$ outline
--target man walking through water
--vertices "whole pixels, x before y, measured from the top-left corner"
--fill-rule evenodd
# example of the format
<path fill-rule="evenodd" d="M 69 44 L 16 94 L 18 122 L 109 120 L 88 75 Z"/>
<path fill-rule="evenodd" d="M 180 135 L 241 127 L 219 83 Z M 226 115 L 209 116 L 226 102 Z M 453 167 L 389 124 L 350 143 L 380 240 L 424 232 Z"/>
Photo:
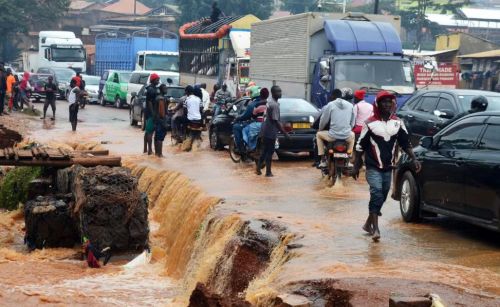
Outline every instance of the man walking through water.
<path fill-rule="evenodd" d="M 391 184 L 392 169 L 395 161 L 396 146 L 398 145 L 409 155 L 413 162 L 413 166 L 416 172 L 421 171 L 421 165 L 417 160 L 409 141 L 409 135 L 403 122 L 393 114 L 396 107 L 396 96 L 386 91 L 382 91 L 378 93 L 374 106 L 373 116 L 368 119 L 363 126 L 356 148 L 356 156 L 354 165 L 353 176 L 356 180 L 359 176 L 359 171 L 362 165 L 362 156 L 364 152 L 366 168 L 366 178 L 370 188 L 369 214 L 367 220 L 362 228 L 371 235 L 373 240 L 377 242 L 380 238 L 380 232 L 378 224 L 378 217 L 381 216 L 381 209 L 387 197 Z"/>
<path fill-rule="evenodd" d="M 160 93 L 158 86 L 160 79 L 159 74 L 153 73 L 150 77 L 150 84 L 146 90 L 146 107 L 144 111 L 144 120 L 143 124 L 145 128 L 144 141 L 144 148 L 143 152 L 149 154 L 147 155 L 152 155 L 153 151 L 152 146 L 153 138 L 153 134 L 155 130 L 155 122 L 154 122 L 157 111 L 155 108 L 156 103 L 156 98 Z"/>
<path fill-rule="evenodd" d="M 273 177 L 271 169 L 272 157 L 274 153 L 278 130 L 283 134 L 288 141 L 289 136 L 283 127 L 280 121 L 280 109 L 278 100 L 282 98 L 282 91 L 280 87 L 275 85 L 271 89 L 272 98 L 268 100 L 266 115 L 264 122 L 261 129 L 262 147 L 262 152 L 256 166 L 256 171 L 257 175 L 261 175 L 261 169 L 265 161 L 266 168 L 266 177 Z"/>
<path fill-rule="evenodd" d="M 46 97 L 43 109 L 43 117 L 40 119 L 45 119 L 46 117 L 46 113 L 50 104 L 51 107 L 53 116 L 52 116 L 51 120 L 55 120 L 56 104 L 56 94 L 58 90 L 57 86 L 53 81 L 53 77 L 49 75 L 48 80 L 48 81 L 44 86 Z"/>

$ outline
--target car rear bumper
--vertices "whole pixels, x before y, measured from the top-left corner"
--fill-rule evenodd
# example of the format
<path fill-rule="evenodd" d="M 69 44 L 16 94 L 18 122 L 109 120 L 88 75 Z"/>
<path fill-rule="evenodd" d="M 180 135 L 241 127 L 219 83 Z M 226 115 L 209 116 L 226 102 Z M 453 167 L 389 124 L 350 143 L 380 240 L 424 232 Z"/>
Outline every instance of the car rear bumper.
<path fill-rule="evenodd" d="M 314 150 L 313 140 L 315 135 L 313 134 L 290 134 L 290 139 L 287 141 L 283 135 L 278 135 L 279 147 L 278 151 L 284 151 L 297 153 L 298 152 L 310 152 Z"/>

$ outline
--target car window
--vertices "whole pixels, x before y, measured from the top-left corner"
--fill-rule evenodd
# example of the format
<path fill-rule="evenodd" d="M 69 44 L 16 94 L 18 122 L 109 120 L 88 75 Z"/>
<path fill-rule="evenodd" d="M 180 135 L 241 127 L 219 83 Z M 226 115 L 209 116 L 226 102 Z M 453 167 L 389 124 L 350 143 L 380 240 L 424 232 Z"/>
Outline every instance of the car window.
<path fill-rule="evenodd" d="M 130 81 L 131 73 L 129 72 L 121 72 L 120 74 L 119 72 L 120 82 L 124 83 L 128 83 Z"/>
<path fill-rule="evenodd" d="M 307 101 L 302 99 L 292 98 L 283 98 L 279 100 L 280 110 L 280 112 L 285 113 L 297 113 L 308 112 L 314 113 L 319 111 L 312 104 Z"/>
<path fill-rule="evenodd" d="M 135 73 L 131 75 L 130 79 L 130 83 L 136 84 L 140 84 L 139 81 L 140 75 L 139 73 Z"/>
<path fill-rule="evenodd" d="M 119 80 L 118 75 L 119 74 L 115 73 L 113 74 L 113 78 L 112 78 L 114 83 L 119 83 Z"/>
<path fill-rule="evenodd" d="M 414 109 L 415 107 L 421 99 L 423 97 L 419 96 L 418 97 L 414 97 L 412 98 L 401 107 L 401 111 L 402 110 Z"/>
<path fill-rule="evenodd" d="M 454 105 L 449 99 L 445 98 L 440 98 L 436 109 L 442 111 L 455 111 L 455 109 Z"/>
<path fill-rule="evenodd" d="M 432 113 L 435 109 L 436 111 L 437 101 L 437 97 L 423 97 L 421 100 L 420 104 L 417 106 L 416 110 L 422 112 L 428 113 Z"/>
<path fill-rule="evenodd" d="M 104 72 L 103 77 L 102 75 L 102 80 L 107 80 L 109 75 L 109 72 Z"/>
<path fill-rule="evenodd" d="M 487 111 L 496 111 L 500 110 L 500 96 L 493 96 L 485 95 L 485 96 L 488 101 Z M 470 108 L 471 102 L 474 97 L 477 97 L 477 95 L 459 95 L 458 98 L 459 102 L 465 110 L 470 110 Z"/>
<path fill-rule="evenodd" d="M 139 79 L 138 83 L 141 84 L 145 85 L 147 84 L 149 79 L 149 75 L 147 74 L 142 74 Z"/>
<path fill-rule="evenodd" d="M 184 88 L 177 88 L 171 87 L 169 88 L 167 87 L 166 95 L 164 95 L 168 97 L 179 98 L 183 96 L 185 91 Z"/>
<path fill-rule="evenodd" d="M 488 150 L 500 150 L 500 125 L 487 125 L 486 130 L 479 144 L 479 149 Z"/>
<path fill-rule="evenodd" d="M 470 121 L 462 124 L 455 125 L 450 129 L 445 132 L 440 138 L 438 146 L 439 149 L 473 149 L 482 130 L 483 130 L 484 124 L 474 121 Z"/>

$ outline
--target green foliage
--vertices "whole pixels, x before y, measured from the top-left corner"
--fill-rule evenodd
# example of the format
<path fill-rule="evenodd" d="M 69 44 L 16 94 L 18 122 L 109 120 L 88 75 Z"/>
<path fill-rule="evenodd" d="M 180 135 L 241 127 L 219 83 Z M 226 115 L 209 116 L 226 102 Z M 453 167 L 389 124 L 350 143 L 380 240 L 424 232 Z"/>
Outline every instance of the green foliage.
<path fill-rule="evenodd" d="M 227 0 L 225 1 L 219 1 L 219 7 L 226 16 L 232 16 L 252 14 L 262 19 L 267 19 L 272 14 L 274 7 L 274 0 L 254 0 L 250 1 L 246 0 Z M 214 0 L 177 0 L 177 3 L 182 13 L 180 19 L 180 24 L 198 20 L 203 17 L 209 17 L 211 13 L 211 7 Z"/>
<path fill-rule="evenodd" d="M 17 33 L 24 33 L 31 29 L 40 30 L 47 26 L 54 25 L 57 21 L 67 10 L 71 0 L 0 0 L 0 33 L 2 33 L 2 38 L 0 41 L 0 48 L 2 59 L 8 59 L 17 58 L 19 53 L 15 43 Z"/>
<path fill-rule="evenodd" d="M 7 174 L 1 184 L 0 189 L 0 208 L 2 208 L 10 210 L 17 209 L 19 203 L 24 203 L 27 199 L 27 195 L 29 183 L 34 179 L 42 175 L 42 169 L 39 167 L 18 167 L 8 173 Z"/>

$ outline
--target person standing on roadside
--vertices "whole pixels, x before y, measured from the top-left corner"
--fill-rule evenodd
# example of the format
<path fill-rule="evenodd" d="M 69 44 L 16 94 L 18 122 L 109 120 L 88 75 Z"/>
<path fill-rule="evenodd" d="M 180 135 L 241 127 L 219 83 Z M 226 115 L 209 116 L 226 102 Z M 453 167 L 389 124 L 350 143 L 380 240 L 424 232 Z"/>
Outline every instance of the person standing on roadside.
<path fill-rule="evenodd" d="M 72 131 L 75 132 L 77 127 L 78 118 L 77 117 L 78 115 L 79 105 L 78 103 L 81 92 L 80 88 L 77 85 L 77 84 L 76 80 L 72 79 L 70 83 L 70 87 L 71 89 L 68 96 L 69 108 L 69 120 L 72 126 Z"/>
<path fill-rule="evenodd" d="M 200 89 L 202 93 L 202 97 L 203 111 L 204 113 L 208 111 L 210 106 L 210 95 L 208 91 L 206 89 L 207 86 L 206 83 L 202 83 L 201 85 L 200 83 Z"/>
<path fill-rule="evenodd" d="M 16 80 L 15 79 L 10 68 L 7 69 L 6 86 L 6 98 L 5 100 L 8 105 L 8 109 L 10 113 L 13 109 L 13 91 Z"/>
<path fill-rule="evenodd" d="M 0 67 L 0 116 L 4 114 L 4 108 L 6 95 L 7 89 L 7 80 L 4 67 L 2 64 Z"/>
<path fill-rule="evenodd" d="M 381 91 L 377 95 L 372 116 L 363 124 L 363 128 L 356 147 L 356 155 L 353 172 L 354 179 L 358 179 L 360 169 L 362 165 L 362 157 L 363 153 L 366 166 L 366 178 L 370 188 L 369 214 L 367 220 L 362 228 L 371 235 L 374 241 L 380 240 L 380 232 L 378 224 L 378 218 L 381 214 L 382 207 L 387 198 L 391 185 L 392 170 L 395 160 L 396 146 L 399 145 L 402 150 L 406 152 L 413 162 L 413 166 L 416 172 L 421 171 L 421 163 L 417 160 L 409 141 L 409 134 L 402 120 L 394 115 L 396 107 L 396 96 L 386 91 Z"/>
<path fill-rule="evenodd" d="M 268 99 L 265 119 L 261 129 L 262 145 L 262 152 L 256 166 L 256 171 L 257 175 L 261 175 L 261 170 L 265 162 L 266 169 L 266 177 L 273 177 L 271 167 L 272 159 L 275 149 L 275 145 L 278 131 L 284 134 L 285 137 L 288 141 L 289 136 L 283 127 L 280 121 L 280 113 L 279 100 L 282 96 L 282 91 L 280 87 L 275 85 L 271 89 L 271 98 Z"/>
<path fill-rule="evenodd" d="M 57 85 L 53 82 L 53 76 L 49 76 L 48 78 L 48 82 L 44 85 L 44 88 L 46 95 L 45 101 L 43 109 L 43 117 L 41 117 L 41 119 L 45 119 L 47 110 L 50 104 L 52 111 L 53 115 L 51 119 L 52 121 L 55 120 L 56 104 L 56 94 L 58 91 Z"/>
<path fill-rule="evenodd" d="M 149 154 L 147 155 L 152 155 L 153 151 L 152 147 L 153 139 L 153 134 L 155 130 L 155 119 L 157 112 L 154 107 L 156 104 L 156 98 L 160 93 L 158 86 L 160 82 L 160 78 L 158 74 L 154 73 L 150 77 L 150 83 L 146 89 L 146 105 L 144 111 L 144 122 L 143 122 L 145 134 L 144 135 L 144 148 L 143 152 Z"/>
<path fill-rule="evenodd" d="M 19 106 L 20 94 L 19 88 L 20 84 L 19 79 L 17 75 L 14 75 L 15 83 L 14 81 L 13 88 L 13 106 L 15 111 L 19 110 Z"/>
<path fill-rule="evenodd" d="M 166 125 L 167 125 L 166 121 L 166 117 L 167 107 L 165 101 L 165 96 L 167 92 L 167 85 L 161 84 L 159 88 L 160 91 L 160 95 L 157 95 L 154 107 L 156 112 L 155 125 L 154 143 L 155 151 L 155 155 L 158 157 L 163 157 L 162 152 L 163 146 L 163 142 L 167 133 Z"/>
<path fill-rule="evenodd" d="M 34 108 L 31 104 L 30 99 L 28 95 L 30 90 L 31 90 L 31 86 L 29 82 L 30 74 L 30 73 L 26 71 L 23 75 L 23 78 L 20 83 L 19 87 L 20 95 L 21 109 L 25 108 L 24 107 L 25 102 L 27 106 L 30 107 Z"/>

